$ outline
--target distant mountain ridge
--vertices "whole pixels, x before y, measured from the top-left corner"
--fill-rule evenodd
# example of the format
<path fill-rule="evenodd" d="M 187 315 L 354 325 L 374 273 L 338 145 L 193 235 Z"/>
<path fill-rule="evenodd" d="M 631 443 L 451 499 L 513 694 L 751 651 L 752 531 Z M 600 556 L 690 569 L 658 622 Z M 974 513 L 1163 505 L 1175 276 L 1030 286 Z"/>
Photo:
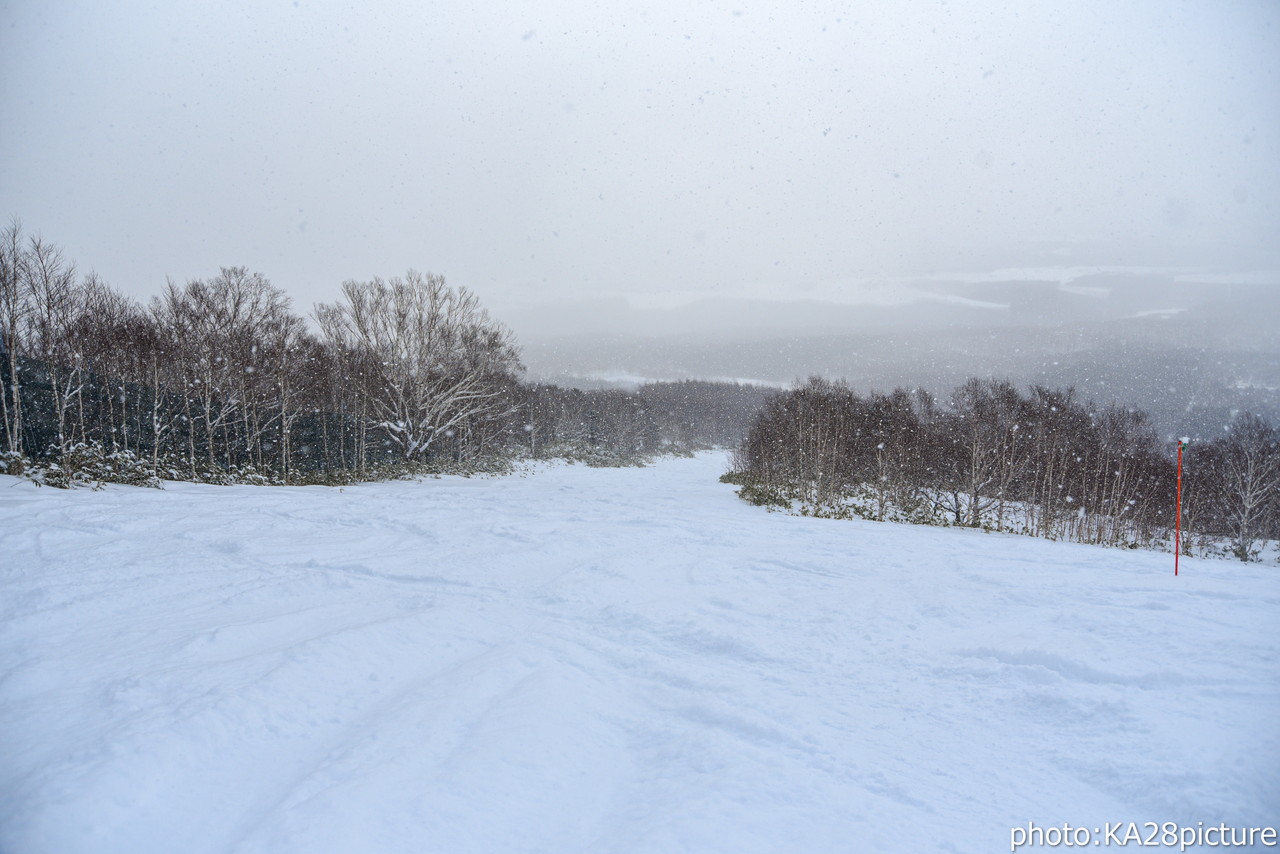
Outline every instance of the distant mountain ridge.
<path fill-rule="evenodd" d="M 856 391 L 922 387 L 943 398 L 970 376 L 998 376 L 1022 385 L 1074 386 L 1082 397 L 1103 405 L 1113 401 L 1147 411 L 1163 434 L 1215 435 L 1237 410 L 1247 410 L 1280 421 L 1280 348 L 1272 338 L 1244 338 L 1208 331 L 1181 318 L 1151 318 L 1051 327 L 970 328 L 883 333 L 859 332 L 754 337 L 744 334 L 641 336 L 574 336 L 525 345 L 525 359 L 532 377 L 582 387 L 633 385 L 642 381 L 693 378 L 736 380 L 783 386 L 812 374 L 846 379 Z"/>

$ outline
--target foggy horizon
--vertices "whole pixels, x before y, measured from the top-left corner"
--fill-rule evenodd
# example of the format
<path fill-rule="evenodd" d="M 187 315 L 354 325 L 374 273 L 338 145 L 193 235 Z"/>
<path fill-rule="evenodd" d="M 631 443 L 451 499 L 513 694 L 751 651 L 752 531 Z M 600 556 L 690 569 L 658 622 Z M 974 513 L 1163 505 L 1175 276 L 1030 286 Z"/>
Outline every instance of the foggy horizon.
<path fill-rule="evenodd" d="M 337 297 L 341 281 L 430 270 L 472 290 L 525 341 L 553 337 L 556 306 L 583 307 L 566 325 L 599 323 L 603 331 L 717 302 L 1000 308 L 1018 301 L 986 294 L 993 282 L 1055 282 L 1059 291 L 1092 287 L 1089 277 L 1248 286 L 1250 294 L 1280 293 L 1277 200 L 1280 196 L 1280 11 L 1266 3 L 1045 6 L 910 4 L 881 8 L 828 3 L 783 11 L 758 3 L 691 9 L 674 3 L 642 9 L 522 3 L 501 11 L 460 4 L 381 4 L 357 16 L 337 4 L 299 3 L 212 9 L 17 3 L 8 7 L 2 66 L 10 86 L 0 97 L 11 139 L 0 174 L 2 210 L 125 293 L 144 301 L 173 279 L 209 278 L 222 266 L 247 266 L 290 293 L 300 314 Z M 1134 311 L 1186 311 L 1175 299 L 1140 305 Z"/>

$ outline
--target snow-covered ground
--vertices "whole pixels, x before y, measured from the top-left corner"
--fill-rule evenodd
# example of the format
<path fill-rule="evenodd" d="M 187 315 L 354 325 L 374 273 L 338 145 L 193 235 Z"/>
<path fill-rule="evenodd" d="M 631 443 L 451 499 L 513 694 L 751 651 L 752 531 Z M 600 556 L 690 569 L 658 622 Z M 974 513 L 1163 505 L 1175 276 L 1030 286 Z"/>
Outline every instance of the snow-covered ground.
<path fill-rule="evenodd" d="M 99 852 L 845 852 L 1009 851 L 1011 826 L 1163 821 L 1276 825 L 1280 803 L 1280 569 L 1188 558 L 1175 580 L 1169 554 L 1118 551 L 976 532 L 791 517 L 748 506 L 717 480 L 725 459 L 713 454 L 624 471 L 552 466 L 526 477 L 371 484 L 342 489 L 169 486 L 164 492 L 120 487 L 65 492 L 0 478 L 0 850 L 8 854 Z"/>

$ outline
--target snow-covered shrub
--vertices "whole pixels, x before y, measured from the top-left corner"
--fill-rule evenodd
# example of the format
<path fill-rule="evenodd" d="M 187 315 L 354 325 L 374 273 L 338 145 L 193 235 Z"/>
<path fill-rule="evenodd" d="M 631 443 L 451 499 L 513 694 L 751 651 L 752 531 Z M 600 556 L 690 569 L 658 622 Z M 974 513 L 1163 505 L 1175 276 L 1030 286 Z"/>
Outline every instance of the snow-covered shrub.
<path fill-rule="evenodd" d="M 23 475 L 35 483 L 60 488 L 83 486 L 97 487 L 105 483 L 114 483 L 153 488 L 161 488 L 160 480 L 148 461 L 139 457 L 132 452 L 119 450 L 107 451 L 100 443 L 78 443 L 61 452 L 51 448 L 47 460 L 25 464 Z"/>
<path fill-rule="evenodd" d="M 158 459 L 155 471 L 157 477 L 166 480 L 223 485 L 282 485 L 286 482 L 278 473 L 270 469 L 260 469 L 250 464 L 233 465 L 229 467 L 210 462 L 206 458 L 193 461 L 185 457 L 163 456 Z"/>
<path fill-rule="evenodd" d="M 13 451 L 0 452 L 0 474 L 5 474 L 21 477 L 30 466 L 30 462 L 19 452 Z"/>
<path fill-rule="evenodd" d="M 460 459 L 454 459 L 448 456 L 440 456 L 426 462 L 418 463 L 408 467 L 409 476 L 430 476 L 451 475 L 467 477 L 490 476 L 512 473 L 515 469 L 516 457 L 508 453 L 493 453 L 491 454 L 467 456 Z"/>
<path fill-rule="evenodd" d="M 778 490 L 757 484 L 750 483 L 741 487 L 738 492 L 739 497 L 751 504 L 758 506 L 787 508 L 791 506 L 790 500 Z"/>
<path fill-rule="evenodd" d="M 548 459 L 563 459 L 572 463 L 580 463 L 593 467 L 643 467 L 655 456 L 639 450 L 629 451 L 579 440 L 568 440 L 549 445 L 539 453 L 539 458 Z"/>
<path fill-rule="evenodd" d="M 721 482 L 740 486 L 737 493 L 740 498 L 750 504 L 775 509 L 791 509 L 796 497 L 787 490 L 763 482 L 747 473 L 741 472 L 727 472 L 719 478 Z"/>

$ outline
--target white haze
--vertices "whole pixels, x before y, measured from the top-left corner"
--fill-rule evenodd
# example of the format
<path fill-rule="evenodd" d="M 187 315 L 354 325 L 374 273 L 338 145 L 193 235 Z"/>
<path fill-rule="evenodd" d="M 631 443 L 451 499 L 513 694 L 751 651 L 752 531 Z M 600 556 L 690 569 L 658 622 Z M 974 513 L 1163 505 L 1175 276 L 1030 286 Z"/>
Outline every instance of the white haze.
<path fill-rule="evenodd" d="M 221 265 L 248 265 L 291 292 L 301 310 L 334 297 L 342 280 L 425 269 L 472 288 L 525 338 L 555 334 L 555 307 L 564 307 L 573 329 L 590 329 L 598 300 L 640 314 L 718 300 L 892 305 L 941 299 L 1001 303 L 968 293 L 970 285 L 1011 270 L 1069 279 L 1078 270 L 1159 269 L 1169 276 L 1276 285 L 1280 147 L 1280 12 L 1273 2 L 843 3 L 377 3 L 358 11 L 348 3 L 175 4 L 74 2 L 6 4 L 0 47 L 5 156 L 0 163 L 0 207 L 127 292 L 144 299 L 173 278 L 212 276 Z"/>

